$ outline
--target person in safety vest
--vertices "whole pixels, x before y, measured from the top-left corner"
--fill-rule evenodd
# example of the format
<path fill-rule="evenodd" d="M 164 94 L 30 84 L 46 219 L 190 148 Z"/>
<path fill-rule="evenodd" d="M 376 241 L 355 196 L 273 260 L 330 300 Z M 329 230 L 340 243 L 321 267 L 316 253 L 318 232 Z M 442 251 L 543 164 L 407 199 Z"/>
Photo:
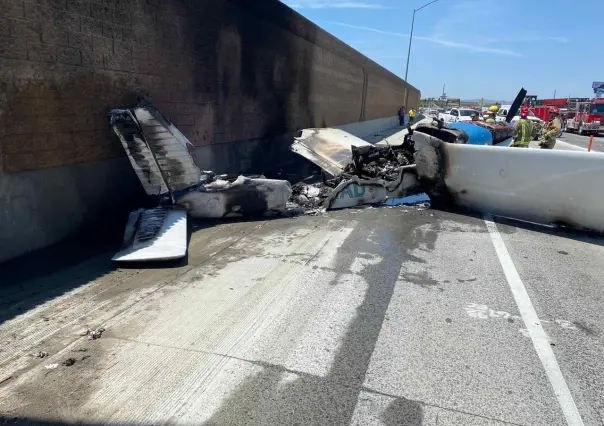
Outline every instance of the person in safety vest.
<path fill-rule="evenodd" d="M 409 111 L 409 120 L 410 124 L 413 124 L 416 113 L 414 108 L 411 108 Z"/>
<path fill-rule="evenodd" d="M 529 111 L 528 106 L 522 106 L 520 110 L 520 119 L 515 123 L 514 128 L 514 140 L 511 146 L 514 147 L 524 148 L 528 148 L 530 142 L 533 138 L 535 130 L 532 122 L 528 119 Z"/>
<path fill-rule="evenodd" d="M 550 110 L 550 121 L 544 125 L 542 133 L 541 141 L 538 145 L 543 149 L 553 149 L 556 143 L 556 138 L 561 129 L 562 123 L 560 117 L 560 110 L 556 107 L 552 107 Z"/>

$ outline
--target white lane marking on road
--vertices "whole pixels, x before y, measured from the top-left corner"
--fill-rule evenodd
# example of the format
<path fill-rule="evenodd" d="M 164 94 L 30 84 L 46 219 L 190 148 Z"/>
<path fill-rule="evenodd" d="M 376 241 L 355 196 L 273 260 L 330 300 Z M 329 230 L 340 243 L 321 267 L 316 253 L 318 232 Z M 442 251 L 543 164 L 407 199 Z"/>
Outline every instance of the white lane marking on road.
<path fill-rule="evenodd" d="M 518 315 L 514 315 L 508 312 L 489 308 L 489 306 L 482 304 L 470 303 L 464 308 L 469 317 L 479 319 L 498 318 L 518 320 L 523 319 Z M 574 330 L 578 330 L 570 321 L 558 319 L 553 320 L 553 321 L 541 319 L 541 324 L 555 324 L 565 329 Z"/>
<path fill-rule="evenodd" d="M 577 150 L 587 151 L 587 149 L 573 144 L 572 143 L 563 141 L 559 139 L 556 139 L 557 144 L 562 144 L 563 146 L 567 146 L 567 148 L 569 148 Z"/>
<path fill-rule="evenodd" d="M 536 312 L 532 304 L 528 293 L 517 271 L 510 255 L 491 215 L 487 213 L 484 217 L 487 228 L 501 265 L 513 295 L 536 351 L 540 359 L 566 419 L 567 425 L 578 426 L 583 426 L 584 424 L 567 384 L 563 376 L 547 336 L 540 322 Z"/>

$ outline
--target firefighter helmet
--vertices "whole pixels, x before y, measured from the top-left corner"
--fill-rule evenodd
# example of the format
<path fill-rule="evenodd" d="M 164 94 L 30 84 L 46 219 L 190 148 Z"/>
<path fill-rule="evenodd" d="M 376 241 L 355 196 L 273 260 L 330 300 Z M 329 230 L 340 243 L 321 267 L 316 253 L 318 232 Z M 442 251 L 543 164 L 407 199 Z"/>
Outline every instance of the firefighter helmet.
<path fill-rule="evenodd" d="M 529 114 L 529 110 L 528 106 L 525 105 L 521 107 L 520 112 L 520 117 L 527 117 Z"/>
<path fill-rule="evenodd" d="M 489 112 L 493 112 L 494 113 L 498 112 L 499 108 L 497 105 L 493 105 L 489 107 Z"/>
<path fill-rule="evenodd" d="M 556 114 L 560 114 L 560 111 L 558 107 L 551 107 L 550 109 L 550 113 Z"/>

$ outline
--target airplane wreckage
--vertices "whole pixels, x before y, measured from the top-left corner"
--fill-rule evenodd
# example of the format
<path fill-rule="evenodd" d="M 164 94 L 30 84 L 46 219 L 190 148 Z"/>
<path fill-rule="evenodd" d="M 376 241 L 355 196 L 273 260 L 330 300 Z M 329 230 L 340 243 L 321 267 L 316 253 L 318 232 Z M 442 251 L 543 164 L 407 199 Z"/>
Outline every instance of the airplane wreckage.
<path fill-rule="evenodd" d="M 149 102 L 143 99 L 133 108 L 114 109 L 109 112 L 110 125 L 119 139 L 146 193 L 159 199 L 157 208 L 135 210 L 129 216 L 121 249 L 112 259 L 119 262 L 172 260 L 185 257 L 187 249 L 187 216 L 197 219 L 254 216 L 292 215 L 372 204 L 403 205 L 429 201 L 434 208 L 451 208 L 458 206 L 482 212 L 545 224 L 557 224 L 604 232 L 604 217 L 597 185 L 586 191 L 576 191 L 581 187 L 600 180 L 604 175 L 604 154 L 530 149 L 498 149 L 490 146 L 510 146 L 513 132 L 509 125 L 465 124 L 460 126 L 448 125 L 435 119 L 425 119 L 408 128 L 402 145 L 379 144 L 373 145 L 342 130 L 331 128 L 301 130 L 290 149 L 318 166 L 322 172 L 317 184 L 291 183 L 285 180 L 268 179 L 263 176 L 228 176 L 198 169 L 191 154 L 192 144 L 174 125 Z"/>

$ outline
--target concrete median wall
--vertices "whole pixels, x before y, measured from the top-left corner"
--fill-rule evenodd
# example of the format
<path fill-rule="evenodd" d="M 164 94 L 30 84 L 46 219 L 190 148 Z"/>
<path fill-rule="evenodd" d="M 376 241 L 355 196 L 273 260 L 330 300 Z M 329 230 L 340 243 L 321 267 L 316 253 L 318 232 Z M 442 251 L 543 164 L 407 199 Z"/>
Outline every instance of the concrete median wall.
<path fill-rule="evenodd" d="M 333 126 L 394 116 L 400 105 L 417 106 L 420 96 L 419 91 L 275 0 L 128 0 L 60 0 L 46 1 L 0 0 L 0 261 L 53 242 L 85 226 L 95 224 L 140 193 L 135 176 L 129 171 L 119 144 L 109 130 L 105 114 L 109 108 L 131 105 L 142 95 L 154 102 L 196 146 L 196 158 L 202 166 L 230 172 L 268 172 L 286 158 L 291 134 L 300 128 Z"/>

